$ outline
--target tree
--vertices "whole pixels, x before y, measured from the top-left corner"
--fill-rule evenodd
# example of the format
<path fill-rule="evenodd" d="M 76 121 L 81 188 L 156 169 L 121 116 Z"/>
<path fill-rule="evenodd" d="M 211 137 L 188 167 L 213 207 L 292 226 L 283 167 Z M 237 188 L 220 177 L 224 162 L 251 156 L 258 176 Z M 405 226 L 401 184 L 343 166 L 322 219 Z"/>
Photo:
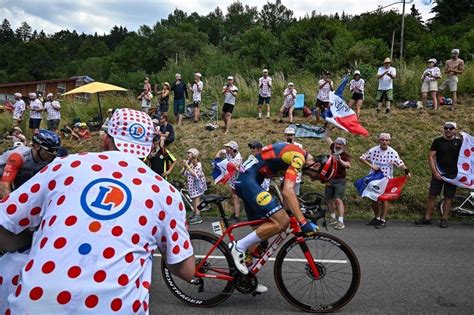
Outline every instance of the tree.
<path fill-rule="evenodd" d="M 250 7 L 247 5 L 244 6 L 241 2 L 236 1 L 231 4 L 227 9 L 227 13 L 225 17 L 224 28 L 226 40 L 230 40 L 234 36 L 241 34 L 255 25 L 258 16 L 258 12 L 256 7 Z"/>
<path fill-rule="evenodd" d="M 12 29 L 11 28 L 10 22 L 6 19 L 4 19 L 1 26 L 0 31 L 0 43 L 4 44 L 5 43 L 10 43 L 14 41 L 15 39 L 15 35 Z"/>
<path fill-rule="evenodd" d="M 413 4 L 410 10 L 410 15 L 415 18 L 418 22 L 422 23 L 422 19 L 421 15 L 419 11 L 415 6 L 415 4 Z"/>
<path fill-rule="evenodd" d="M 97 57 L 101 57 L 106 56 L 109 52 L 109 50 L 107 46 L 103 41 L 96 37 L 90 37 L 85 40 L 80 47 L 78 53 L 81 58 Z"/>
<path fill-rule="evenodd" d="M 32 33 L 32 29 L 27 22 L 22 22 L 21 26 L 16 29 L 15 34 L 16 32 L 16 37 L 24 42 L 28 41 L 31 37 Z"/>
<path fill-rule="evenodd" d="M 277 0 L 275 3 L 267 2 L 263 7 L 259 14 L 259 20 L 262 24 L 264 28 L 272 32 L 277 34 L 282 32 L 295 20 L 293 16 L 293 11 L 289 9 L 281 3 L 281 0 Z"/>
<path fill-rule="evenodd" d="M 437 22 L 446 25 L 454 24 L 461 21 L 464 17 L 470 14 L 474 14 L 474 2 L 471 0 L 435 0 L 435 6 L 432 8 L 431 13 L 435 13 L 435 16 L 430 20 L 433 22 Z"/>

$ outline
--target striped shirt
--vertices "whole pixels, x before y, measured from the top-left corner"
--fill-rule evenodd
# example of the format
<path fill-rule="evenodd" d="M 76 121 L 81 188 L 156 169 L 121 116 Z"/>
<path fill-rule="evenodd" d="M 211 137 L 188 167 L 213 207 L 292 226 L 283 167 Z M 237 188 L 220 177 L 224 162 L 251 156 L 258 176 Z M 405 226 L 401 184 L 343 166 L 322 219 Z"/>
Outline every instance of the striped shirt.
<path fill-rule="evenodd" d="M 31 101 L 29 106 L 30 114 L 30 118 L 35 119 L 42 119 L 42 113 L 39 111 L 35 111 L 38 110 L 43 110 L 43 105 L 41 101 L 37 99 Z"/>
<path fill-rule="evenodd" d="M 24 101 L 20 99 L 21 100 L 17 100 L 13 106 L 14 107 L 13 118 L 14 119 L 18 119 L 16 120 L 22 119 L 23 114 L 25 110 L 25 103 Z"/>
<path fill-rule="evenodd" d="M 59 102 L 57 100 L 53 100 L 51 101 L 46 101 L 44 105 L 44 108 L 47 112 L 47 120 L 53 120 L 60 119 L 61 117 L 60 110 L 61 106 Z"/>
<path fill-rule="evenodd" d="M 363 79 L 355 80 L 354 79 L 350 81 L 350 91 L 352 91 L 354 93 L 359 93 L 364 94 L 364 90 L 365 82 Z"/>

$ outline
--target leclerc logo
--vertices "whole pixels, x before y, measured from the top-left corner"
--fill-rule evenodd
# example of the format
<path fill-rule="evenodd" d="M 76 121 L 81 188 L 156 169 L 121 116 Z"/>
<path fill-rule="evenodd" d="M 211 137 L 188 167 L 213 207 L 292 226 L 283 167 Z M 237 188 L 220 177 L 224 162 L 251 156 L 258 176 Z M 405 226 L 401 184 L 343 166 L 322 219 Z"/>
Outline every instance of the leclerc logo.
<path fill-rule="evenodd" d="M 146 132 L 145 133 L 145 129 L 141 124 L 135 123 L 131 125 L 130 124 L 129 130 L 130 136 L 135 139 L 140 139 L 144 137 Z"/>
<path fill-rule="evenodd" d="M 116 218 L 124 214 L 129 209 L 131 202 L 131 193 L 128 187 L 127 187 L 122 183 L 113 179 L 96 179 L 87 185 L 81 195 L 81 205 L 84 211 L 90 216 L 96 219 L 103 220 L 108 220 Z"/>

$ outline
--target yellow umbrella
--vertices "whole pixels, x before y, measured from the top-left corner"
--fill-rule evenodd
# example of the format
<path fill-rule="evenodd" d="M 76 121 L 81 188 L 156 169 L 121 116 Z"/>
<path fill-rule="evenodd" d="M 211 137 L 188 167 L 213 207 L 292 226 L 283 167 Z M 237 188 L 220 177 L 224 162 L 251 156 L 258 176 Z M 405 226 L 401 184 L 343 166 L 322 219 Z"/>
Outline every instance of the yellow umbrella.
<path fill-rule="evenodd" d="M 99 82 L 93 82 L 88 84 L 87 84 L 72 90 L 68 92 L 63 94 L 64 95 L 68 95 L 82 93 L 87 93 L 92 94 L 101 92 L 114 91 L 127 91 L 127 89 L 117 86 L 105 83 Z M 101 105 L 99 95 L 98 93 L 97 95 L 99 106 L 101 120 L 103 119 Z"/>

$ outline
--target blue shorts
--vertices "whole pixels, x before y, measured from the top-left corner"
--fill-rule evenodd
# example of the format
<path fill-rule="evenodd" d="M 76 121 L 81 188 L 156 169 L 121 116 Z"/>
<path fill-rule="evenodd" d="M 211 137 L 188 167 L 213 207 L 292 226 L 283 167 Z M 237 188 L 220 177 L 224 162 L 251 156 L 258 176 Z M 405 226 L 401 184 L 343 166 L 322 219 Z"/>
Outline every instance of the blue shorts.
<path fill-rule="evenodd" d="M 173 103 L 174 116 L 175 115 L 180 114 L 184 114 L 185 108 L 185 101 L 184 99 L 180 99 L 176 100 L 176 98 Z"/>
<path fill-rule="evenodd" d="M 269 97 L 262 97 L 259 93 L 258 100 L 258 105 L 263 105 L 264 103 L 269 104 L 270 104 L 271 97 L 267 96 Z"/>
<path fill-rule="evenodd" d="M 249 220 L 257 220 L 263 218 L 268 218 L 275 213 L 282 209 L 282 207 L 278 200 L 273 197 L 269 192 L 264 190 L 261 185 L 264 179 L 264 177 L 258 173 L 259 163 L 245 172 L 240 174 L 236 181 L 235 186 L 236 193 L 243 201 L 246 213 Z"/>

